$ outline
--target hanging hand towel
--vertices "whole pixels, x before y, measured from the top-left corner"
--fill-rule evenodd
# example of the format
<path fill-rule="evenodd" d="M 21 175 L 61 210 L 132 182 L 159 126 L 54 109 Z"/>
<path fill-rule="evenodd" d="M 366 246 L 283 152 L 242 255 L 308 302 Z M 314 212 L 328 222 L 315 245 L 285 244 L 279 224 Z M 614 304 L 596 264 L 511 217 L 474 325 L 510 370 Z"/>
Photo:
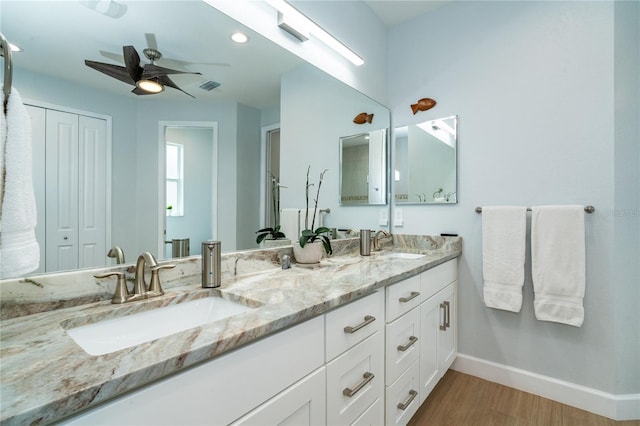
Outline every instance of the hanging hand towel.
<path fill-rule="evenodd" d="M 485 305 L 489 307 L 516 312 L 520 311 L 522 303 L 522 288 L 524 281 L 525 247 L 526 243 L 526 207 L 514 206 L 482 207 L 482 227 L 483 273 L 484 281 L 483 292 Z"/>
<path fill-rule="evenodd" d="M 20 95 L 14 87 L 11 92 L 8 100 L 6 120 L 4 124 L 6 128 L 3 150 L 4 170 L 3 182 L 4 190 L 2 194 L 0 214 L 1 229 L 0 236 L 0 277 L 5 278 L 16 277 L 33 271 L 39 267 L 39 245 L 35 238 L 36 214 L 36 207 L 32 179 L 30 119 L 22 102 Z"/>
<path fill-rule="evenodd" d="M 568 206 L 544 206 L 532 208 L 531 240 L 533 285 L 535 294 L 534 306 L 536 318 L 543 321 L 552 321 L 580 327 L 584 318 L 583 299 L 585 291 L 585 250 L 584 207 L 576 205 Z"/>
<path fill-rule="evenodd" d="M 297 241 L 300 235 L 301 229 L 299 226 L 300 216 L 301 216 L 300 209 L 294 209 L 288 208 L 283 210 L 282 208 L 280 217 L 281 231 L 287 236 L 285 237 L 293 241 Z"/>

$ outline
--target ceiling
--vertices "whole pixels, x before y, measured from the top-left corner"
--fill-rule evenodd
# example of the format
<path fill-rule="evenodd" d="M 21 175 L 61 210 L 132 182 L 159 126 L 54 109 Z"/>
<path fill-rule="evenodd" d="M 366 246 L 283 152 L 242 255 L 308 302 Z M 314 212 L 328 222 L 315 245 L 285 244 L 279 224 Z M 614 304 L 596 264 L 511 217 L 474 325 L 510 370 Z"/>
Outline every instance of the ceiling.
<path fill-rule="evenodd" d="M 143 63 L 148 62 L 141 51 L 147 47 L 155 47 L 164 55 L 156 64 L 169 68 L 202 73 L 202 75 L 176 75 L 170 77 L 182 89 L 200 99 L 235 100 L 257 108 L 274 105 L 279 99 L 280 74 L 300 64 L 302 60 L 259 35 L 249 30 L 205 3 L 200 1 L 168 0 L 145 1 L 139 0 L 117 0 L 121 4 L 126 5 L 126 12 L 117 18 L 110 8 L 106 14 L 99 11 L 112 0 L 0 0 L 0 27 L 5 37 L 22 48 L 22 52 L 13 55 L 16 72 L 22 68 L 134 98 L 133 87 L 92 69 L 83 64 L 85 59 L 123 66 L 122 45 L 134 45 Z M 393 26 L 438 7 L 447 1 L 384 1 L 365 1 L 387 26 Z M 247 44 L 239 45 L 230 40 L 230 34 L 240 28 L 251 38 Z M 166 99 L 190 99 L 187 95 L 168 87 L 160 96 Z M 205 91 L 197 86 L 209 80 L 219 82 L 221 86 L 211 91 Z M 160 2 L 162 7 L 149 7 Z M 21 83 L 17 75 L 13 82 Z"/>
<path fill-rule="evenodd" d="M 399 24 L 436 9 L 454 0 L 363 0 L 368 5 L 387 27 L 392 27 Z"/>

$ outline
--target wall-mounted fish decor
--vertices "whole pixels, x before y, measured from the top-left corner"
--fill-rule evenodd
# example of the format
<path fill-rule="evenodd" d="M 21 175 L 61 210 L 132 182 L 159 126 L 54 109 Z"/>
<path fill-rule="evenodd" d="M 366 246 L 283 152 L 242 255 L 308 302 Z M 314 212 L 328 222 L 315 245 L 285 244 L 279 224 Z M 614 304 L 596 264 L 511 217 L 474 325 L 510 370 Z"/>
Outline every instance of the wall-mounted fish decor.
<path fill-rule="evenodd" d="M 374 114 L 368 114 L 365 112 L 361 112 L 363 113 L 358 114 L 353 120 L 354 123 L 359 124 L 372 123 L 373 118 Z"/>
<path fill-rule="evenodd" d="M 423 98 L 419 100 L 418 99 L 417 103 L 411 105 L 411 109 L 412 109 L 414 115 L 419 111 L 426 111 L 430 109 L 436 105 L 436 101 L 430 98 Z"/>

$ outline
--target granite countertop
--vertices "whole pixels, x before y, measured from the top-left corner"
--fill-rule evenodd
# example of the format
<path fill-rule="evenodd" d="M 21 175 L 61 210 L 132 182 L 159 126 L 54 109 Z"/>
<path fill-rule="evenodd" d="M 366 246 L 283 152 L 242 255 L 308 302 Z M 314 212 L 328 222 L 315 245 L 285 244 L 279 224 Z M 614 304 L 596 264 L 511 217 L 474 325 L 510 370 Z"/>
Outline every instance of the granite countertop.
<path fill-rule="evenodd" d="M 0 382 L 1 425 L 45 424 L 75 413 L 184 368 L 206 360 L 289 326 L 309 319 L 370 293 L 376 289 L 395 283 L 457 257 L 461 254 L 461 242 L 435 250 L 420 250 L 425 256 L 416 260 L 392 258 L 380 253 L 365 258 L 356 254 L 336 256 L 322 260 L 320 264 L 309 266 L 294 264 L 291 269 L 281 270 L 276 263 L 257 272 L 225 277 L 219 289 L 202 289 L 195 274 L 183 276 L 179 284 L 165 288 L 165 296 L 114 306 L 109 300 L 81 304 L 2 320 L 0 339 Z M 208 295 L 214 295 L 243 303 L 255 308 L 250 311 L 136 346 L 100 356 L 90 356 L 68 336 L 65 329 L 113 316 L 119 316 Z"/>

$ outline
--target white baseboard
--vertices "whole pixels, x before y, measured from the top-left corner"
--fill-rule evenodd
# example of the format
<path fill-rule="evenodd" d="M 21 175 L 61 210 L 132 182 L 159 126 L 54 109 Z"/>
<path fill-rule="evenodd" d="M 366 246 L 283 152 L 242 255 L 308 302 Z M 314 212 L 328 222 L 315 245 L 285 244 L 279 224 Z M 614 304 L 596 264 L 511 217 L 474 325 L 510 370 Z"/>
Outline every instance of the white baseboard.
<path fill-rule="evenodd" d="M 463 354 L 458 354 L 451 368 L 458 371 L 553 400 L 606 417 L 617 420 L 640 420 L 640 394 L 614 395 L 572 383 L 541 375 L 524 370 L 500 364 Z"/>

